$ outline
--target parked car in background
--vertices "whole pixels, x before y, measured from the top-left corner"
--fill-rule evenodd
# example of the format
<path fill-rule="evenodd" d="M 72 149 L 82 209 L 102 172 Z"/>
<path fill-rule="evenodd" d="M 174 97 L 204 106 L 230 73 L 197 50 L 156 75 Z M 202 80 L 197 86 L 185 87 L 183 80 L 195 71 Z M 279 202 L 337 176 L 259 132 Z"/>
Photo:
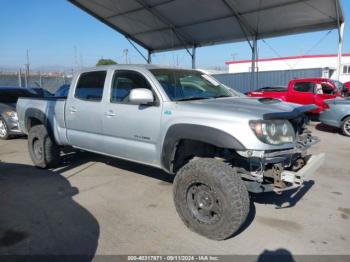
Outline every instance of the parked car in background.
<path fill-rule="evenodd" d="M 34 91 L 36 93 L 41 97 L 50 97 L 54 95 L 55 94 L 53 94 L 47 90 L 43 88 L 30 88 L 30 90 Z"/>
<path fill-rule="evenodd" d="M 5 140 L 14 135 L 21 135 L 22 133 L 19 127 L 18 119 L 16 111 L 16 107 L 17 101 L 19 97 L 40 97 L 37 92 L 32 89 L 28 89 L 15 87 L 0 87 L 0 139 Z"/>
<path fill-rule="evenodd" d="M 320 114 L 320 121 L 325 124 L 327 125 L 336 127 L 340 129 L 344 135 L 349 136 L 350 136 L 350 98 L 342 98 L 337 99 L 325 100 L 326 107 L 324 111 Z"/>
<path fill-rule="evenodd" d="M 331 80 L 340 92 L 340 89 L 341 91 L 343 87 L 343 83 L 337 80 L 335 80 L 331 79 Z"/>
<path fill-rule="evenodd" d="M 343 84 L 343 87 L 341 93 L 343 97 L 349 97 L 350 95 L 350 82 L 347 82 Z"/>
<path fill-rule="evenodd" d="M 323 110 L 324 100 L 334 98 L 340 96 L 338 88 L 332 80 L 323 78 L 308 78 L 306 79 L 299 79 L 290 81 L 287 88 L 270 88 L 249 92 L 247 96 L 253 97 L 257 97 L 274 98 L 279 99 L 283 101 L 301 104 L 305 105 L 310 104 L 315 104 L 318 108 L 309 112 L 317 115 Z"/>
<path fill-rule="evenodd" d="M 65 84 L 65 85 L 60 86 L 56 92 L 54 94 L 55 97 L 66 98 L 67 98 L 69 90 L 70 85 L 69 84 Z"/>
<path fill-rule="evenodd" d="M 302 186 L 305 179 L 320 167 L 324 159 L 324 154 L 310 155 L 306 151 L 319 140 L 306 130 L 306 118 L 303 113 L 317 107 L 313 105 L 303 106 L 269 99 L 253 99 L 236 94 L 210 76 L 196 70 L 164 68 L 148 65 L 117 65 L 85 69 L 74 76 L 67 98 L 54 97 L 43 99 L 21 98 L 17 105 L 18 115 L 21 128 L 28 134 L 28 150 L 34 165 L 43 168 L 49 168 L 59 164 L 61 158 L 60 154 L 62 147 L 66 146 L 111 156 L 159 168 L 174 176 L 174 202 L 179 215 L 190 229 L 209 238 L 219 240 L 229 238 L 244 223 L 249 212 L 250 204 L 248 191 L 256 193 L 290 190 Z"/>

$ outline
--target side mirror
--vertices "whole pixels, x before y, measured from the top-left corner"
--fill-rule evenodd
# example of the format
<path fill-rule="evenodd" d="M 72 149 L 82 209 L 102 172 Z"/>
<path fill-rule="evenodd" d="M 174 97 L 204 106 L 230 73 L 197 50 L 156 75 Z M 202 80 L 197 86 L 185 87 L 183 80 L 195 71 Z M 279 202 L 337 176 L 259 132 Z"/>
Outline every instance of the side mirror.
<path fill-rule="evenodd" d="M 129 101 L 133 104 L 143 105 L 147 104 L 155 102 L 154 101 L 154 97 L 152 91 L 148 89 L 142 88 L 135 88 L 137 89 L 132 89 L 129 96 Z"/>

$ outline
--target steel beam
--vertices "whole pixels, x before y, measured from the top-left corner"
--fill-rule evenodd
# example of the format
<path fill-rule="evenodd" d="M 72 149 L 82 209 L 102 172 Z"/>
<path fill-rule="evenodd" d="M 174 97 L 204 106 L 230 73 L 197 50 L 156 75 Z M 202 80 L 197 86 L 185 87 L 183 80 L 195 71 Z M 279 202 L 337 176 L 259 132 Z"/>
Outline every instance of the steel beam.
<path fill-rule="evenodd" d="M 148 52 L 147 63 L 150 64 L 152 63 L 152 53 L 149 49 Z"/>
<path fill-rule="evenodd" d="M 257 53 L 257 37 L 255 37 L 253 41 L 252 48 L 252 53 L 251 70 L 251 76 L 250 87 L 250 91 L 252 91 L 256 89 L 256 75 L 257 73 L 255 69 L 256 69 Z"/>
<path fill-rule="evenodd" d="M 197 47 L 193 46 L 192 51 L 192 56 L 191 54 L 192 62 L 192 69 L 196 69 L 196 48 Z"/>

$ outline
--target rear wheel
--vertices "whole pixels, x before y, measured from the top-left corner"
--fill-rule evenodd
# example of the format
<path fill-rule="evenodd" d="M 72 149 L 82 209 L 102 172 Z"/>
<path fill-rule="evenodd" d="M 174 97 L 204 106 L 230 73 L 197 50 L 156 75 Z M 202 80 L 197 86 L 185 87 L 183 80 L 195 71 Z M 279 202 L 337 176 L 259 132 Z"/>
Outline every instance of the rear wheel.
<path fill-rule="evenodd" d="M 53 139 L 49 135 L 44 125 L 38 125 L 31 128 L 28 135 L 28 148 L 31 158 L 33 162 L 37 167 L 44 168 L 54 167 L 58 165 L 60 161 L 60 151 L 59 147 Z"/>
<path fill-rule="evenodd" d="M 343 134 L 347 136 L 350 136 L 350 116 L 346 118 L 345 118 L 343 122 L 342 123 L 341 129 Z"/>
<path fill-rule="evenodd" d="M 181 169 L 176 176 L 174 182 L 174 200 L 177 211 L 180 217 L 186 225 L 188 227 L 195 232 L 211 239 L 222 240 L 232 236 L 241 226 L 245 221 L 249 212 L 250 202 L 247 190 L 243 182 L 240 177 L 233 168 L 219 160 L 208 158 L 197 158 L 192 160 Z"/>
<path fill-rule="evenodd" d="M 7 140 L 9 137 L 8 128 L 6 123 L 4 119 L 0 118 L 0 139 L 5 140 Z"/>

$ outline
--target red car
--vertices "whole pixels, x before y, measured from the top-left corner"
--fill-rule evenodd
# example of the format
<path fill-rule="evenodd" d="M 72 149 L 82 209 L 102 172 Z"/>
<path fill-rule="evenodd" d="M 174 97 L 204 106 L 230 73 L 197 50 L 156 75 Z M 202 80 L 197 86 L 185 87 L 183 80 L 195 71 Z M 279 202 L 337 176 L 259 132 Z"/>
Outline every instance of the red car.
<path fill-rule="evenodd" d="M 350 81 L 345 83 L 344 82 L 343 87 L 341 92 L 344 97 L 349 97 L 350 95 Z"/>
<path fill-rule="evenodd" d="M 332 80 L 324 78 L 306 78 L 304 79 L 291 80 L 286 88 L 281 87 L 275 88 L 264 88 L 254 91 L 248 93 L 248 96 L 253 97 L 260 97 L 273 98 L 280 99 L 284 101 L 306 105 L 307 104 L 314 104 L 318 106 L 318 109 L 310 111 L 310 113 L 319 114 L 326 106 L 323 100 L 335 98 L 340 95 L 336 85 Z"/>

